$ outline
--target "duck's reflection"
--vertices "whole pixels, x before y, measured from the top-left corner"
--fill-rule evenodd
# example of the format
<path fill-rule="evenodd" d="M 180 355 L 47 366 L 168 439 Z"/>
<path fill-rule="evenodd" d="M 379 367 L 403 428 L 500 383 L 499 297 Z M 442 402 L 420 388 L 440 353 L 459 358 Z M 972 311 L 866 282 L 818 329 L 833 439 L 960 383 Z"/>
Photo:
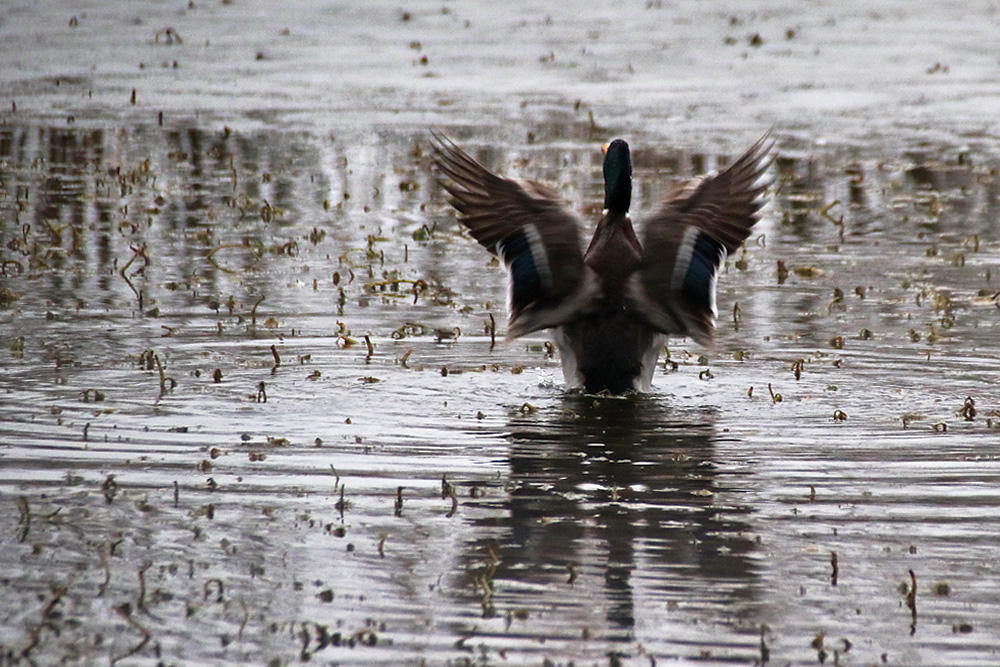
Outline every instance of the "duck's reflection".
<path fill-rule="evenodd" d="M 483 606 L 485 617 L 502 611 L 502 602 L 517 608 L 589 606 L 590 611 L 601 609 L 609 637 L 632 639 L 639 598 L 660 609 L 723 607 L 730 609 L 752 598 L 756 576 L 750 553 L 754 544 L 746 522 L 747 508 L 731 501 L 719 502 L 718 492 L 740 488 L 734 473 L 723 477 L 715 462 L 716 435 L 711 413 L 677 411 L 650 397 L 603 399 L 568 397 L 560 409 L 547 414 L 519 414 L 511 419 L 510 481 L 501 507 L 476 520 L 483 536 L 471 546 L 470 561 L 488 560 L 489 585 L 509 596 L 506 600 L 489 599 Z"/>

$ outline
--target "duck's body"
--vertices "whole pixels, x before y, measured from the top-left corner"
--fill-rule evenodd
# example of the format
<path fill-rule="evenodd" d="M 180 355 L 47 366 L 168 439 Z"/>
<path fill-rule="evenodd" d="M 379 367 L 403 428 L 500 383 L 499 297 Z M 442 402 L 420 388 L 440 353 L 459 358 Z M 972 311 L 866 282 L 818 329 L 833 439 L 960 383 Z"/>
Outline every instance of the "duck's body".
<path fill-rule="evenodd" d="M 593 393 L 605 391 L 617 394 L 650 390 L 654 367 L 668 335 L 689 335 L 705 345 L 711 342 L 715 316 L 715 278 L 724 257 L 742 244 L 756 220 L 764 185 L 758 184 L 770 163 L 770 145 L 764 137 L 727 169 L 676 190 L 662 204 L 656 215 L 645 225 L 643 243 L 637 238 L 628 213 L 631 199 L 631 165 L 628 144 L 618 139 L 604 147 L 605 210 L 586 253 L 582 252 L 579 223 L 563 206 L 555 192 L 537 183 L 500 178 L 491 173 L 443 136 L 435 133 L 436 163 L 452 182 L 445 185 L 471 234 L 486 248 L 501 257 L 508 269 L 510 284 L 509 339 L 547 328 L 552 328 L 567 385 Z"/>

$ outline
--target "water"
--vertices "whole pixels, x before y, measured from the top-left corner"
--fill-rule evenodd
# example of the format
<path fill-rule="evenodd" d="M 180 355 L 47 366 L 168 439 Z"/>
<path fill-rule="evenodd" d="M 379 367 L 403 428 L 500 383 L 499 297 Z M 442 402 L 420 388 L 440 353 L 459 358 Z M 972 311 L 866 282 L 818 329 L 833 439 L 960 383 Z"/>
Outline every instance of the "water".
<path fill-rule="evenodd" d="M 603 9 L 514 7 L 492 21 L 484 8 L 426 4 L 361 13 L 302 2 L 276 23 L 253 2 L 169 8 L 151 2 L 122 14 L 100 7 L 14 6 L 3 21 L 5 111 L 0 129 L 0 550 L 8 565 L 0 579 L 0 664 L 326 665 L 997 664 L 1000 633 L 997 306 L 997 143 L 980 56 L 965 52 L 960 30 L 986 30 L 983 16 L 940 16 L 929 6 L 859 20 L 820 6 L 794 16 L 692 6 L 633 8 L 605 27 Z M 457 224 L 429 163 L 427 126 L 441 128 L 490 168 L 551 183 L 592 220 L 601 195 L 599 144 L 624 135 L 634 148 L 639 222 L 673 181 L 725 164 L 772 124 L 780 144 L 771 201 L 757 230 L 720 279 L 718 344 L 711 351 L 674 339 L 650 395 L 621 399 L 568 395 L 544 335 L 504 344 L 504 273 Z M 688 67 L 665 94 L 654 84 L 664 51 Z M 857 93 L 828 73 L 810 75 L 819 56 L 841 74 L 857 66 Z M 874 46 L 868 32 L 891 18 L 897 30 Z M 789 95 L 789 71 L 814 86 Z M 507 44 L 524 38 L 539 51 L 508 53 Z M 880 87 L 865 58 L 882 58 Z M 28 42 L 37 57 L 7 57 Z M 702 56 L 699 38 L 719 47 Z M 344 68 L 344 53 L 366 55 Z M 625 110 L 611 92 L 629 92 Z"/>

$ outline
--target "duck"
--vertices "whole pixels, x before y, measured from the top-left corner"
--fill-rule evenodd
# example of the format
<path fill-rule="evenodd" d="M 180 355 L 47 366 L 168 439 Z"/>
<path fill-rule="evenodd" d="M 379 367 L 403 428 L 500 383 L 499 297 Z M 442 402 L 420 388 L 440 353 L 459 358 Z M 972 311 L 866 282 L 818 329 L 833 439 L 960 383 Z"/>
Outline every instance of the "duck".
<path fill-rule="evenodd" d="M 558 351 L 567 388 L 591 394 L 649 393 L 658 359 L 670 336 L 689 337 L 705 347 L 712 345 L 716 316 L 716 282 L 726 257 L 741 247 L 758 221 L 768 184 L 766 175 L 775 157 L 770 130 L 727 167 L 673 187 L 641 226 L 642 240 L 637 235 L 630 216 L 633 172 L 629 144 L 620 137 L 603 146 L 604 210 L 585 249 L 582 221 L 552 188 L 537 181 L 507 178 L 492 173 L 439 130 L 431 130 L 432 157 L 459 220 L 475 240 L 503 262 L 508 275 L 508 340 L 548 329 Z"/>

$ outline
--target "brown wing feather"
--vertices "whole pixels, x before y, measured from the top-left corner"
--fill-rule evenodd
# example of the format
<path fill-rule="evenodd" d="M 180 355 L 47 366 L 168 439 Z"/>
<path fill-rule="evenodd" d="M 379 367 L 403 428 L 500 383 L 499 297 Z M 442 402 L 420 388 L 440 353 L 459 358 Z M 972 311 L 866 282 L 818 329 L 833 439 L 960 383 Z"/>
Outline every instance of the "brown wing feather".
<path fill-rule="evenodd" d="M 502 178 L 492 173 L 441 133 L 432 131 L 435 165 L 449 180 L 441 184 L 452 195 L 452 204 L 463 215 L 460 219 L 477 241 L 493 254 L 500 254 L 502 244 L 522 232 L 530 231 L 531 238 L 540 240 L 540 248 L 534 246 L 533 251 L 543 251 L 545 256 L 537 259 L 548 267 L 541 285 L 515 294 L 516 276 L 511 272 L 512 297 L 529 293 L 532 301 L 526 305 L 522 299 L 513 298 L 509 330 L 509 336 L 519 336 L 538 329 L 558 325 L 576 300 L 564 301 L 579 290 L 584 278 L 584 268 L 580 225 L 574 215 L 567 210 L 555 191 L 539 183 Z"/>
<path fill-rule="evenodd" d="M 646 237 L 663 233 L 670 228 L 691 225 L 703 230 L 724 244 L 728 253 L 734 252 L 746 239 L 757 220 L 756 214 L 763 205 L 761 197 L 768 185 L 760 182 L 773 160 L 773 142 L 768 132 L 732 164 L 718 174 L 708 175 L 687 184 L 671 193 L 651 220 L 646 223 Z"/>
<path fill-rule="evenodd" d="M 691 247 L 685 246 L 697 238 L 692 229 L 710 236 L 729 253 L 734 252 L 748 237 L 763 203 L 761 197 L 768 185 L 761 180 L 773 161 L 774 142 L 768 132 L 731 165 L 717 174 L 709 175 L 678 188 L 667 197 L 652 219 L 645 224 L 643 238 L 644 260 L 637 283 L 638 298 L 651 325 L 666 333 L 692 335 L 701 343 L 710 343 L 714 327 L 714 282 L 709 284 L 712 308 L 692 306 L 690 299 L 682 298 L 683 280 L 678 281 L 677 263 L 690 261 Z"/>

